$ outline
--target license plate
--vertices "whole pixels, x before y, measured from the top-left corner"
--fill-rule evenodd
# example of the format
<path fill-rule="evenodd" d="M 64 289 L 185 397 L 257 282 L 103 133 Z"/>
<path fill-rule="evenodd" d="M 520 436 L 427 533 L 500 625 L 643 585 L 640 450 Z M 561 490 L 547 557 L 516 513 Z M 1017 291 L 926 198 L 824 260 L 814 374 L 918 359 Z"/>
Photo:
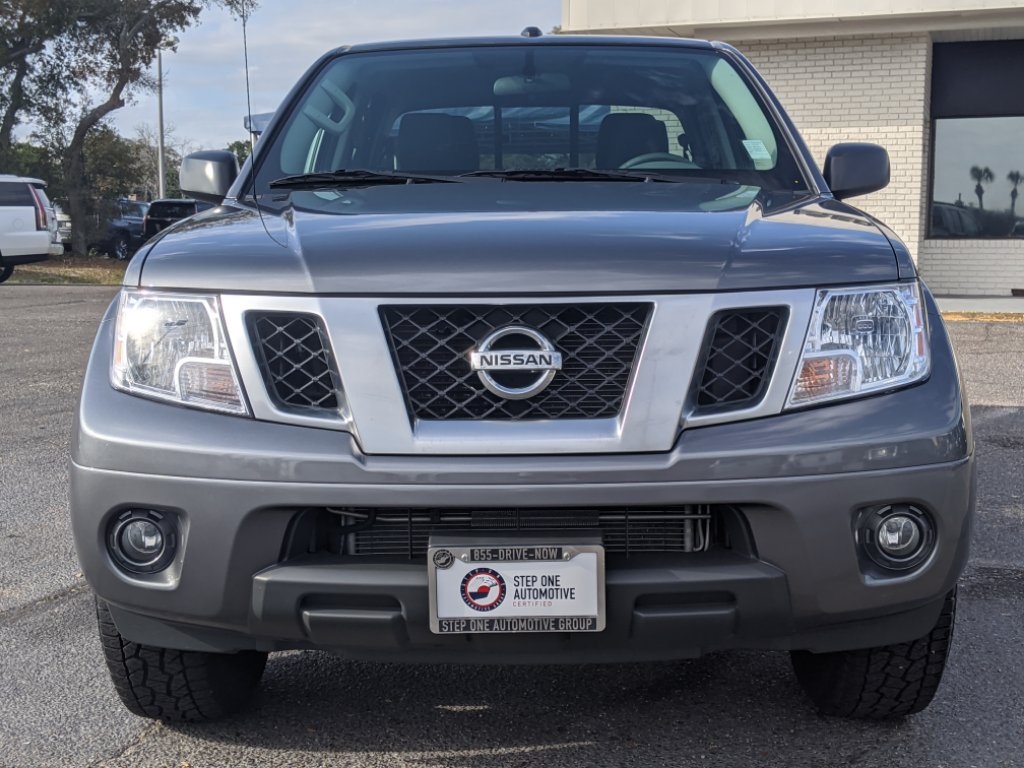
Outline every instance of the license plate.
<path fill-rule="evenodd" d="M 487 542 L 476 544 L 436 542 L 432 538 L 428 552 L 428 565 L 431 629 L 436 634 L 557 632 L 596 632 L 605 629 L 604 548 L 599 544 L 525 541 L 519 542 Z"/>

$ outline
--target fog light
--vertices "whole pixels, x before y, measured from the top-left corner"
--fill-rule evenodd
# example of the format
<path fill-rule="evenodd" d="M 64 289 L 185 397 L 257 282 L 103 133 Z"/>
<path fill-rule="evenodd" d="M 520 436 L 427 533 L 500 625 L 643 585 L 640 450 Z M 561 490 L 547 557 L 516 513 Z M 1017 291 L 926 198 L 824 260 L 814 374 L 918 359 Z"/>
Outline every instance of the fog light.
<path fill-rule="evenodd" d="M 877 542 L 881 550 L 891 557 L 896 558 L 903 558 L 913 555 L 921 544 L 922 536 L 920 527 L 916 520 L 906 515 L 895 514 L 884 519 L 877 530 Z"/>
<path fill-rule="evenodd" d="M 905 571 L 918 567 L 928 559 L 934 550 L 936 538 L 932 517 L 924 511 L 909 504 L 895 504 L 863 510 L 860 519 L 857 536 L 863 551 L 872 563 L 888 571 Z"/>
<path fill-rule="evenodd" d="M 167 567 L 173 560 L 177 542 L 177 527 L 175 516 L 153 510 L 128 510 L 123 512 L 112 522 L 107 541 L 110 554 L 115 563 L 124 570 L 133 573 L 155 573 Z"/>
<path fill-rule="evenodd" d="M 134 562 L 141 564 L 147 564 L 158 559 L 164 548 L 164 541 L 162 533 L 155 523 L 148 520 L 132 520 L 123 527 L 120 534 L 120 547 L 127 557 Z"/>

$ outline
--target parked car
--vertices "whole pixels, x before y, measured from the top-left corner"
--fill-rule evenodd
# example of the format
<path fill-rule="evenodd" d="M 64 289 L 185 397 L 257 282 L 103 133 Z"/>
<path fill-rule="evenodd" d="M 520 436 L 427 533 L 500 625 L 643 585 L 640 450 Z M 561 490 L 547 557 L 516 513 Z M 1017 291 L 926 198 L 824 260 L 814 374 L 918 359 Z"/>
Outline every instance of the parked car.
<path fill-rule="evenodd" d="M 968 555 L 976 476 L 970 420 L 947 331 L 906 247 L 892 231 L 845 201 L 888 185 L 889 155 L 875 144 L 836 144 L 822 171 L 751 62 L 729 45 L 667 38 L 531 37 L 346 46 L 319 59 L 284 102 L 240 176 L 234 154 L 216 151 L 192 154 L 181 163 L 181 188 L 219 207 L 186 220 L 140 249 L 101 325 L 84 380 L 72 450 L 71 521 L 83 573 L 96 593 L 102 646 L 117 692 L 135 714 L 170 720 L 215 719 L 250 702 L 271 650 L 320 648 L 351 657 L 407 662 L 568 663 L 679 659 L 742 647 L 790 652 L 797 679 L 823 714 L 892 719 L 923 710 L 936 694 L 950 650 L 959 577 Z"/>
<path fill-rule="evenodd" d="M 70 248 L 72 240 L 72 224 L 70 215 L 65 210 L 63 204 L 58 203 L 54 203 L 53 208 L 57 224 L 57 228 L 58 236 L 62 244 L 65 249 Z"/>
<path fill-rule="evenodd" d="M 46 182 L 39 179 L 9 175 L 0 175 L 0 284 L 10 278 L 16 265 L 43 261 L 63 253 L 58 234 L 56 218 L 45 192 Z"/>
<path fill-rule="evenodd" d="M 981 227 L 977 221 L 977 210 L 953 204 L 936 202 L 932 206 L 932 223 L 930 236 L 945 238 L 971 238 L 979 236 Z"/>
<path fill-rule="evenodd" d="M 144 220 L 144 239 L 148 239 L 172 224 L 207 209 L 213 206 L 209 203 L 192 199 L 159 199 L 151 203 Z"/>
<path fill-rule="evenodd" d="M 149 207 L 148 202 L 121 200 L 103 202 L 99 207 L 100 231 L 104 233 L 103 240 L 97 246 L 111 256 L 119 260 L 128 260 L 144 241 L 144 220 Z"/>

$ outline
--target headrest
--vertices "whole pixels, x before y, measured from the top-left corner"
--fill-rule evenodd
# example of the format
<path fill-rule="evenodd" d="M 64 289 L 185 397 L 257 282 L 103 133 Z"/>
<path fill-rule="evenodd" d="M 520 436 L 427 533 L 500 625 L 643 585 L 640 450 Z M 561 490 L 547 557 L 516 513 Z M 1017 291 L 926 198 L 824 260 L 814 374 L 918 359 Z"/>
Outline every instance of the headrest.
<path fill-rule="evenodd" d="M 411 113 L 403 116 L 399 128 L 396 152 L 398 170 L 413 172 L 457 173 L 479 170 L 479 148 L 472 122 L 468 117 L 437 113 Z"/>

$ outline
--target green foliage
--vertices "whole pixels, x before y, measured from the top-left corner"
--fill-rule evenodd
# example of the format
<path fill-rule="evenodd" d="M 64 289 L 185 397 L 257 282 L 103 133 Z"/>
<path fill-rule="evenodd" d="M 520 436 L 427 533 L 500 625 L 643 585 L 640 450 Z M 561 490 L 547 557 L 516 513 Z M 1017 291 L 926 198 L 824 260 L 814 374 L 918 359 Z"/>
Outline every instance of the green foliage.
<path fill-rule="evenodd" d="M 101 198 L 114 198 L 144 194 L 142 186 L 146 173 L 142 157 L 135 142 L 122 137 L 108 125 L 102 124 L 88 135 L 85 145 L 85 163 L 86 183 L 91 196 Z"/>
<path fill-rule="evenodd" d="M 240 168 L 247 158 L 248 158 L 251 151 L 251 146 L 249 142 L 244 140 L 237 140 L 229 143 L 226 149 L 232 152 L 236 155 Z"/>
<path fill-rule="evenodd" d="M 173 36 L 196 23 L 203 9 L 220 5 L 245 22 L 257 5 L 256 0 L 0 0 L 0 171 L 33 167 L 53 185 L 59 177 L 74 222 L 89 217 L 89 199 L 97 194 L 122 193 L 138 185 L 141 151 L 138 145 L 104 127 L 104 120 L 141 91 L 152 87 L 151 67 L 159 47 L 174 47 Z M 13 142 L 14 128 L 29 119 L 38 126 L 35 146 L 29 150 Z M 85 253 L 84 226 L 75 226 L 74 252 Z M 176 190 L 176 164 L 168 153 L 168 192 Z"/>
<path fill-rule="evenodd" d="M 50 78 L 43 73 L 42 63 L 49 55 L 57 40 L 68 33 L 79 20 L 79 0 L 0 0 L 0 169 L 11 166 L 15 150 L 13 136 L 15 127 L 31 114 L 37 93 L 53 84 Z"/>
<path fill-rule="evenodd" d="M 57 199 L 63 197 L 65 192 L 60 167 L 60 159 L 52 154 L 44 147 L 26 142 L 19 142 L 13 144 L 10 148 L 7 161 L 4 167 L 4 171 L 18 175 L 37 178 L 47 182 L 47 193 L 50 198 Z"/>

